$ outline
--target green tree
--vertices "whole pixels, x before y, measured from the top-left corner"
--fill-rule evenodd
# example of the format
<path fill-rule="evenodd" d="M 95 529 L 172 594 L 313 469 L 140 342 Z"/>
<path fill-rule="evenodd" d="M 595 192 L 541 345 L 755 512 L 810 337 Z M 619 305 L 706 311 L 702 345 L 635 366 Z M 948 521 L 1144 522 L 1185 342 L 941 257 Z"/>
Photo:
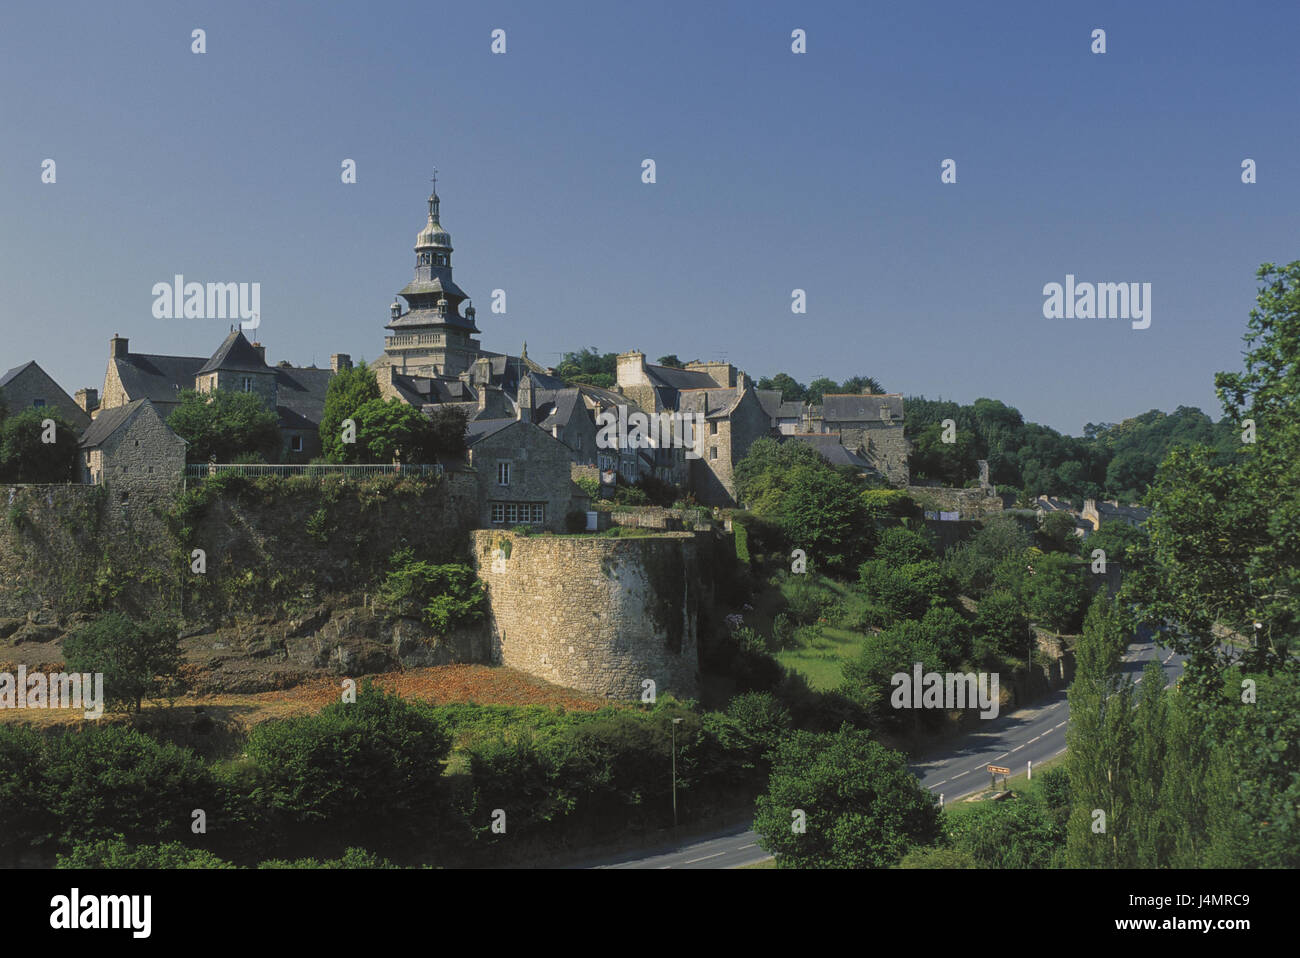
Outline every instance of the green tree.
<path fill-rule="evenodd" d="M 1057 632 L 1073 633 L 1078 629 L 1091 597 L 1085 566 L 1074 556 L 1061 553 L 1048 553 L 1036 557 L 1030 564 L 1032 571 L 1023 581 L 1026 606 L 1032 618 L 1037 622 Z"/>
<path fill-rule="evenodd" d="M 1174 449 L 1163 462 L 1146 501 L 1155 510 L 1148 523 L 1149 545 L 1140 552 L 1144 569 L 1126 579 L 1126 589 L 1145 621 L 1154 625 L 1177 624 L 1173 647 L 1189 656 L 1189 679 L 1211 694 L 1222 671 L 1235 660 L 1251 672 L 1300 671 L 1295 645 L 1300 629 L 1300 504 L 1292 491 L 1300 485 L 1300 264 L 1300 260 L 1282 268 L 1265 263 L 1256 274 L 1262 283 L 1247 325 L 1244 372 L 1217 374 L 1215 387 L 1239 442 L 1232 456 L 1208 444 Z M 1247 638 L 1245 648 L 1234 648 L 1214 633 L 1219 625 Z"/>
<path fill-rule="evenodd" d="M 685 368 L 685 363 L 678 358 L 676 354 L 667 354 L 669 355 L 659 357 L 656 361 L 657 365 L 674 368 L 681 369 Z"/>
<path fill-rule="evenodd" d="M 841 385 L 838 391 L 847 394 L 882 394 L 886 392 L 877 379 L 869 376 L 860 375 L 847 378 Z"/>
<path fill-rule="evenodd" d="M 374 371 L 362 360 L 352 368 L 339 371 L 329 381 L 319 431 L 323 454 L 328 461 L 336 463 L 360 462 L 362 450 L 356 445 L 343 442 L 343 421 L 354 417 L 358 409 L 368 401 L 380 399 L 380 392 Z"/>
<path fill-rule="evenodd" d="M 786 402 L 799 401 L 806 401 L 807 393 L 807 388 L 785 372 L 781 372 L 772 377 L 764 377 L 758 381 L 757 388 L 761 390 L 777 390 L 781 392 L 782 401 Z"/>
<path fill-rule="evenodd" d="M 894 866 L 914 846 L 932 844 L 938 836 L 938 812 L 936 800 L 908 770 L 905 757 L 871 740 L 871 734 L 844 726 L 834 735 L 797 731 L 786 737 L 776 751 L 767 792 L 757 799 L 754 827 L 764 848 L 774 854 L 779 868 L 861 868 Z M 805 829 L 798 830 L 801 812 Z"/>
<path fill-rule="evenodd" d="M 789 484 L 781 506 L 779 521 L 786 535 L 794 547 L 803 549 L 815 564 L 831 573 L 841 573 L 850 568 L 867 549 L 865 522 L 858 494 L 850 483 L 830 469 L 811 465 L 797 466 L 789 478 Z"/>
<path fill-rule="evenodd" d="M 1119 666 L 1125 643 L 1124 619 L 1115 603 L 1103 591 L 1094 599 L 1075 647 L 1076 673 L 1067 694 L 1071 720 L 1067 729 L 1067 766 L 1073 806 L 1067 829 L 1067 860 L 1069 867 L 1132 867 L 1136 859 L 1130 815 L 1130 796 L 1132 785 L 1132 683 L 1120 676 Z"/>
<path fill-rule="evenodd" d="M 0 421 L 0 483 L 65 483 L 78 481 L 80 457 L 78 431 L 56 408 L 45 407 L 26 409 Z M 52 436 L 53 442 L 44 441 Z"/>
<path fill-rule="evenodd" d="M 65 663 L 70 672 L 103 673 L 104 692 L 109 708 L 125 706 L 128 711 L 140 712 L 143 698 L 174 697 L 185 687 L 179 675 L 182 659 L 176 624 L 159 618 L 138 623 L 119 613 L 113 612 L 105 614 L 66 637 L 63 644 Z"/>
<path fill-rule="evenodd" d="M 356 409 L 352 417 L 356 425 L 356 446 L 367 462 L 417 464 L 435 463 L 440 450 L 438 446 L 439 438 L 431 421 L 420 410 L 393 397 L 389 400 L 375 399 L 369 400 Z"/>
<path fill-rule="evenodd" d="M 973 652 L 978 663 L 988 666 L 996 665 L 1008 657 L 1020 657 L 1030 646 L 1029 620 L 1024 612 L 1021 600 L 1014 594 L 1008 591 L 992 591 L 980 600 L 977 608 L 974 629 Z"/>
<path fill-rule="evenodd" d="M 257 394 L 225 390 L 200 393 L 184 389 L 179 395 L 179 404 L 167 419 L 169 427 L 188 443 L 186 454 L 188 462 L 206 462 L 214 458 L 220 462 L 231 462 L 241 455 L 258 454 L 265 462 L 279 459 L 281 441 L 278 420 Z"/>
<path fill-rule="evenodd" d="M 824 377 L 820 377 L 813 380 L 806 388 L 805 401 L 814 404 L 820 404 L 825 394 L 839 392 L 838 385 L 835 380 Z"/>
<path fill-rule="evenodd" d="M 896 566 L 935 558 L 933 543 L 929 535 L 912 529 L 900 526 L 894 526 L 885 529 L 880 533 L 875 551 L 875 557 Z"/>
<path fill-rule="evenodd" d="M 910 682 L 914 667 L 919 662 L 923 673 L 943 671 L 944 663 L 942 654 L 926 634 L 920 623 L 913 620 L 905 620 L 865 638 L 859 658 L 844 663 L 842 692 L 857 704 L 878 724 L 915 727 L 926 719 L 925 710 L 911 709 L 904 714 L 892 707 L 891 698 L 895 686 L 892 680 L 896 674 L 905 674 Z"/>

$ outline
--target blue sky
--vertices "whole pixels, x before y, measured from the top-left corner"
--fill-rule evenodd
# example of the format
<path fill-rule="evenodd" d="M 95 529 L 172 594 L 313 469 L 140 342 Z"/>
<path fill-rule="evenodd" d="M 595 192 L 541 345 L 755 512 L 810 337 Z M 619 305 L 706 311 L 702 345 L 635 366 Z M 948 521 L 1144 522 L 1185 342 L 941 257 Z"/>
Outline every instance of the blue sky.
<path fill-rule="evenodd" d="M 0 366 L 36 359 L 69 390 L 102 384 L 110 335 L 119 331 L 137 351 L 207 356 L 223 338 L 228 321 L 152 318 L 152 285 L 182 272 L 188 280 L 260 282 L 268 358 L 325 365 L 331 352 L 377 356 L 394 293 L 409 281 L 434 164 L 458 280 L 475 301 L 485 349 L 528 353 L 546 364 L 578 346 L 730 360 L 756 377 L 784 369 L 800 379 L 872 374 L 890 391 L 968 401 L 991 395 L 1062 431 L 1186 403 L 1219 415 L 1212 373 L 1238 367 L 1259 262 L 1300 259 L 1300 130 L 1296 123 L 1300 6 L 1293 3 L 790 3 L 546 4 L 421 3 L 7 4 L 0 13 Z M 1082 281 L 1152 283 L 1152 323 L 1044 319 L 1042 287 L 1070 273 Z M 491 289 L 507 290 L 507 314 L 490 313 Z M 957 184 L 940 184 L 942 159 L 957 160 Z M 790 313 L 793 288 L 807 290 L 807 315 Z M 792 29 L 807 31 L 808 53 L 790 53 Z M 1241 184 L 1240 162 L 1257 161 L 1258 183 Z M 490 53 L 492 29 L 506 29 L 507 53 Z M 190 53 L 192 29 L 207 31 L 207 53 Z M 1090 32 L 1106 29 L 1107 53 L 1092 55 Z M 41 161 L 57 161 L 57 184 L 41 184 Z M 340 182 L 343 159 L 357 161 L 358 183 Z M 657 183 L 641 183 L 641 160 L 656 160 Z"/>

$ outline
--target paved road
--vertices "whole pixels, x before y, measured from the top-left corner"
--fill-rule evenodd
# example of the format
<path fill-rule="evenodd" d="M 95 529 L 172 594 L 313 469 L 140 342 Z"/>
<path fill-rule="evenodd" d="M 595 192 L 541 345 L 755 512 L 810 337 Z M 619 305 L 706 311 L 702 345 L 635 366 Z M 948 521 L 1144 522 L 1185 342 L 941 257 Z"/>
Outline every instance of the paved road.
<path fill-rule="evenodd" d="M 1068 712 L 1066 692 L 1062 689 L 1035 706 L 999 717 L 909 766 L 925 787 L 943 796 L 945 802 L 960 799 L 989 786 L 988 763 L 1011 768 L 1014 775 L 1025 772 L 1027 762 L 1038 764 L 1064 752 Z M 662 850 L 596 866 L 610 868 L 735 868 L 768 858 L 753 831 L 739 828 L 668 850 Z M 1185 658 L 1157 645 L 1149 638 L 1131 642 L 1124 657 L 1124 672 L 1140 682 L 1142 670 L 1150 659 L 1160 659 L 1168 686 L 1180 676 Z"/>

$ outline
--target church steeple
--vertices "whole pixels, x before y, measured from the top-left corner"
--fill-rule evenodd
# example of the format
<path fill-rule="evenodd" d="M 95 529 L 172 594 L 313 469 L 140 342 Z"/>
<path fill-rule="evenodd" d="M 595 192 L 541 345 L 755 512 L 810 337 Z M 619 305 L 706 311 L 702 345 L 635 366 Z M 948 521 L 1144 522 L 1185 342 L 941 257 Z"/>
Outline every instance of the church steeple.
<path fill-rule="evenodd" d="M 437 192 L 435 172 L 425 228 L 418 233 L 414 249 L 417 256 L 413 280 L 397 295 L 406 301 L 408 308 L 404 313 L 397 302 L 392 305 L 387 326 L 394 333 L 386 338 L 385 353 L 395 365 L 437 368 L 440 373 L 455 375 L 479 354 L 478 342 L 471 337 L 479 332 L 467 294 L 453 281 L 451 258 L 453 249 L 450 235 L 440 223 L 440 198 Z"/>

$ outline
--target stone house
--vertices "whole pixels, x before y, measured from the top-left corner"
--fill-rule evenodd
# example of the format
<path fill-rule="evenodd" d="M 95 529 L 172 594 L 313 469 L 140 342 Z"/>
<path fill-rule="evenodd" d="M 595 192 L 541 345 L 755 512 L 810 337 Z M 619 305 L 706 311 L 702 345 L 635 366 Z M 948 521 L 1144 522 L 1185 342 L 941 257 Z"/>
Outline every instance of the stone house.
<path fill-rule="evenodd" d="M 182 481 L 185 461 L 186 442 L 168 427 L 149 399 L 138 399 L 127 404 L 102 411 L 87 428 L 80 441 L 83 481 L 89 484 L 106 484 L 121 492 L 136 489 L 175 489 Z"/>
<path fill-rule="evenodd" d="M 0 399 L 11 416 L 30 408 L 49 408 L 56 409 L 81 432 L 91 423 L 88 411 L 71 397 L 33 360 L 11 369 L 0 378 Z M 90 400 L 95 390 L 83 390 L 79 394 Z"/>
<path fill-rule="evenodd" d="M 809 431 L 836 434 L 845 447 L 865 458 L 894 486 L 908 485 L 910 444 L 904 433 L 904 404 L 902 394 L 826 394 L 821 405 L 809 407 Z"/>
<path fill-rule="evenodd" d="M 487 528 L 525 525 L 553 531 L 565 531 L 566 515 L 572 511 L 587 511 L 590 498 L 572 481 L 570 449 L 539 426 L 521 419 L 513 419 L 477 420 L 469 424 L 468 455 L 479 485 L 480 527 Z"/>
<path fill-rule="evenodd" d="M 1080 516 L 1090 526 L 1092 531 L 1098 531 L 1104 524 L 1121 523 L 1135 528 L 1142 526 L 1150 516 L 1151 510 L 1137 506 L 1121 506 L 1117 500 L 1107 500 L 1099 502 L 1094 499 L 1086 499 Z"/>
<path fill-rule="evenodd" d="M 202 393 L 218 389 L 254 393 L 277 417 L 282 440 L 281 462 L 306 462 L 322 453 L 318 431 L 329 381 L 337 370 L 352 365 L 346 353 L 331 357 L 331 368 L 295 367 L 284 361 L 275 366 L 267 365 L 264 345 L 247 341 L 241 329 L 233 329 L 209 358 L 132 353 L 127 338 L 112 336 L 100 410 L 115 408 L 147 398 L 164 420 L 179 406 L 179 394 L 188 388 Z"/>
<path fill-rule="evenodd" d="M 682 459 L 690 488 L 702 504 L 735 506 L 734 467 L 746 454 L 755 440 L 774 435 L 773 418 L 747 375 L 727 362 L 691 362 L 683 369 L 647 364 L 643 353 L 634 350 L 617 356 L 617 384 L 620 393 L 648 413 L 672 412 L 702 416 L 706 424 L 703 436 L 699 437 L 699 459 Z"/>

